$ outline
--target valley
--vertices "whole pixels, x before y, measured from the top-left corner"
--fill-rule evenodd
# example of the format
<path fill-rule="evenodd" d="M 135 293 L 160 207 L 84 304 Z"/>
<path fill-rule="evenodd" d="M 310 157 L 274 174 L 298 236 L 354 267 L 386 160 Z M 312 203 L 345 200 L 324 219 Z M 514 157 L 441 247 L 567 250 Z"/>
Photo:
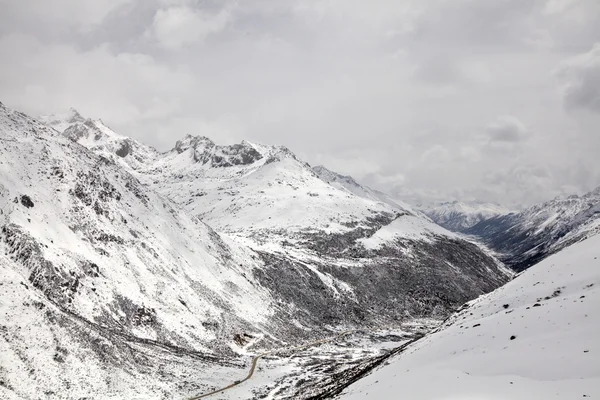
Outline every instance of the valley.
<path fill-rule="evenodd" d="M 284 147 L 253 144 L 218 145 L 206 137 L 189 135 L 176 142 L 172 150 L 163 153 L 115 132 L 101 121 L 84 118 L 76 110 L 37 120 L 0 104 L 0 248 L 2 300 L 2 366 L 0 370 L 0 394 L 7 399 L 50 398 L 83 398 L 91 389 L 97 399 L 240 399 L 324 399 L 336 396 L 393 363 L 444 332 L 469 307 L 524 278 L 516 273 L 541 259 L 598 233 L 597 193 L 539 205 L 516 214 L 487 206 L 471 217 L 472 208 L 461 207 L 435 215 L 322 167 L 312 167 Z M 27 370 L 28 379 L 19 378 Z"/>

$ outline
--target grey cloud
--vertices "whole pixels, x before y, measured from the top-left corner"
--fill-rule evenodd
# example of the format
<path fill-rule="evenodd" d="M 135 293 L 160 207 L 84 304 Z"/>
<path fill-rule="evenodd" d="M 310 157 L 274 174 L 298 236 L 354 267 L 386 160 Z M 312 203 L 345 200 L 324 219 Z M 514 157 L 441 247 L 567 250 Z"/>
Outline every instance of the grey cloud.
<path fill-rule="evenodd" d="M 156 39 L 161 46 L 168 48 L 178 49 L 186 45 L 204 41 L 209 36 L 221 32 L 231 20 L 231 12 L 227 9 L 222 9 L 217 14 L 212 14 L 187 6 L 175 6 L 157 10 L 153 20 L 152 26 L 146 33 Z"/>
<path fill-rule="evenodd" d="M 600 43 L 596 43 L 588 52 L 576 56 L 567 61 L 561 69 L 559 74 L 567 80 L 563 95 L 566 108 L 571 110 L 578 109 L 586 109 L 595 112 L 600 112 Z"/>
<path fill-rule="evenodd" d="M 165 150 L 186 133 L 210 135 L 216 142 L 252 141 L 286 145 L 311 164 L 323 164 L 375 187 L 424 199 L 465 198 L 499 196 L 507 201 L 530 202 L 570 187 L 580 191 L 599 184 L 597 112 L 563 112 L 567 110 L 597 110 L 596 50 L 589 51 L 600 36 L 600 3 L 596 0 L 401 1 L 389 0 L 255 0 L 251 2 L 228 0 L 37 0 L 33 2 L 2 0 L 0 19 L 0 102 L 33 114 L 56 112 L 74 106 L 87 116 L 103 118 L 112 128 Z M 525 166 L 544 165 L 553 179 L 534 178 L 537 193 L 521 194 L 523 187 L 510 179 Z M 561 65 L 561 83 L 551 72 Z M 497 172 L 501 174 L 497 185 L 488 178 Z"/>
<path fill-rule="evenodd" d="M 522 141 L 527 137 L 528 131 L 524 124 L 520 120 L 513 116 L 502 116 L 495 121 L 489 124 L 486 129 L 490 142 L 496 142 L 513 143 Z"/>

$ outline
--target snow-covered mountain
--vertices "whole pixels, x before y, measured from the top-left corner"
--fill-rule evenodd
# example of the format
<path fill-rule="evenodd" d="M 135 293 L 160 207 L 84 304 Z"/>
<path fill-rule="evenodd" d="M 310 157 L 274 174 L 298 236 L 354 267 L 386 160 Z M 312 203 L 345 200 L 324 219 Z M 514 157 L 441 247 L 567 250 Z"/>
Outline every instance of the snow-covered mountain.
<path fill-rule="evenodd" d="M 387 203 L 362 197 L 326 183 L 286 148 L 247 143 L 222 147 L 203 137 L 186 136 L 170 151 L 162 154 L 130 138 L 118 135 L 99 121 L 85 119 L 72 111 L 65 122 L 52 117 L 46 125 L 0 104 L 0 318 L 2 322 L 0 393 L 3 398 L 36 398 L 41 393 L 54 398 L 79 398 L 94 393 L 94 398 L 160 398 L 195 393 L 221 372 L 242 365 L 243 344 L 249 340 L 261 349 L 293 343 L 347 329 L 389 325 L 416 316 L 444 316 L 465 301 L 496 288 L 507 280 L 510 273 L 477 246 L 414 214 Z M 128 152 L 122 151 L 123 141 L 130 144 Z"/>
<path fill-rule="evenodd" d="M 600 235 L 573 245 L 553 255 L 526 271 L 504 286 L 467 304 L 433 333 L 409 346 L 396 358 L 388 360 L 388 364 L 348 387 L 339 398 L 346 400 L 371 399 L 392 400 L 400 397 L 414 400 L 465 399 L 512 399 L 516 400 L 549 399 L 567 400 L 600 397 L 600 360 L 597 355 L 600 350 L 600 315 L 598 308 L 600 301 Z"/>
<path fill-rule="evenodd" d="M 106 154 L 106 147 L 102 148 L 76 137 L 71 138 L 123 166 L 148 186 L 179 204 L 189 213 L 200 218 L 218 232 L 257 252 L 266 266 L 256 276 L 260 283 L 291 303 L 300 301 L 308 307 L 307 315 L 319 315 L 332 321 L 345 320 L 363 321 L 362 301 L 368 309 L 373 289 L 379 285 L 389 286 L 389 291 L 380 292 L 389 304 L 379 299 L 380 315 L 368 317 L 376 320 L 401 315 L 423 315 L 434 311 L 444 313 L 451 309 L 459 298 L 472 296 L 471 289 L 486 291 L 506 280 L 506 271 L 478 247 L 441 228 L 405 205 L 391 200 L 384 195 L 363 187 L 358 194 L 343 185 L 323 178 L 323 168 L 319 174 L 285 147 L 261 145 L 247 142 L 233 145 L 218 145 L 206 137 L 186 135 L 167 153 L 145 157 L 143 163 L 130 162 L 131 153 L 122 157 Z M 318 295 L 307 293 L 304 285 L 282 286 L 280 282 L 297 280 L 309 284 L 317 282 L 327 291 Z M 337 300 L 346 296 L 358 302 L 350 311 Z M 438 278 L 447 274 L 457 275 L 453 284 L 459 291 L 451 290 L 447 280 Z M 364 268 L 348 269 L 366 265 L 378 271 L 366 280 Z M 415 272 L 413 265 L 421 265 L 431 270 L 426 274 Z M 457 273 L 462 267 L 470 270 L 465 274 Z M 390 304 L 403 304 L 394 311 Z M 63 135 L 71 129 L 67 122 Z"/>
<path fill-rule="evenodd" d="M 84 118 L 79 112 L 72 108 L 68 112 L 61 114 L 57 114 L 40 117 L 40 121 L 46 125 L 56 130 L 69 139 L 79 143 L 108 159 L 134 170 L 137 170 L 155 161 L 161 154 L 155 149 L 131 138 L 120 135 L 107 126 L 99 119 Z"/>
<path fill-rule="evenodd" d="M 600 187 L 582 196 L 573 195 L 568 197 L 560 197 L 550 201 L 532 206 L 520 212 L 497 216 L 484 220 L 468 229 L 465 233 L 479 237 L 491 248 L 499 253 L 502 260 L 516 270 L 522 270 L 538 262 L 549 255 L 571 244 L 600 233 Z"/>
<path fill-rule="evenodd" d="M 130 390 L 144 398 L 158 398 L 164 394 L 198 387 L 198 382 L 192 382 L 191 372 L 211 362 L 233 356 L 238 349 L 232 337 L 245 333 L 270 335 L 278 330 L 272 318 L 277 304 L 270 292 L 253 279 L 252 271 L 262 265 L 258 256 L 249 249 L 221 236 L 168 199 L 145 186 L 120 166 L 74 142 L 21 113 L 13 111 L 0 104 L 0 276 L 0 309 L 2 328 L 0 375 L 2 398 L 39 398 L 42 393 L 54 398 L 79 398 L 93 392 L 95 398 L 126 397 Z M 173 363 L 161 372 L 156 369 L 168 359 Z M 191 375 L 183 379 L 178 374 Z"/>
<path fill-rule="evenodd" d="M 422 212 L 433 220 L 433 221 L 451 231 L 458 232 L 463 232 L 480 222 L 494 217 L 508 214 L 513 211 L 496 204 L 490 203 L 464 202 L 454 201 L 430 205 L 419 208 Z"/>
<path fill-rule="evenodd" d="M 432 279 L 434 275 L 456 274 L 454 285 L 462 288 L 465 275 L 455 273 L 454 266 L 470 269 L 471 285 L 485 291 L 504 280 L 505 272 L 479 248 L 400 206 L 356 195 L 343 188 L 332 186 L 319 177 L 308 164 L 298 159 L 288 148 L 255 144 L 247 142 L 229 146 L 218 145 L 204 137 L 186 136 L 158 161 L 138 172 L 141 180 L 181 205 L 223 234 L 257 251 L 268 267 L 264 269 L 274 280 L 262 273 L 258 275 L 261 282 L 289 302 L 307 304 L 307 314 L 333 321 L 372 319 L 364 315 L 364 309 L 375 307 L 378 320 L 398 317 L 396 310 L 402 310 L 402 315 L 422 315 L 434 312 L 444 313 L 455 305 L 456 296 L 471 296 L 461 288 L 456 291 L 450 288 L 447 281 Z M 315 277 L 325 291 L 306 292 L 306 287 Z M 346 297 L 358 300 L 358 304 L 349 309 L 337 300 Z M 376 306 L 370 305 L 374 290 L 379 290 L 381 296 Z M 423 281 L 424 274 L 413 269 L 419 264 L 431 274 Z M 281 282 L 305 282 L 305 285 L 281 285 Z M 364 271 L 365 264 L 374 272 Z"/>

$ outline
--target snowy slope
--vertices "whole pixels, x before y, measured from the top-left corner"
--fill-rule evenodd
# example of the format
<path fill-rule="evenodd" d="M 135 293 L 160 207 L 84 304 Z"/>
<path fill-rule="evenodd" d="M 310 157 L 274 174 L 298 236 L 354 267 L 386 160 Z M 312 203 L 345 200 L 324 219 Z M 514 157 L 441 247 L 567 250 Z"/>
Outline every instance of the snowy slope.
<path fill-rule="evenodd" d="M 550 254 L 578 241 L 600 233 L 600 188 L 581 196 L 574 195 L 564 198 L 559 198 L 543 203 L 532 206 L 520 212 L 490 218 L 479 223 L 464 232 L 479 237 L 491 248 L 501 254 L 501 259 L 516 270 L 522 270 L 534 264 Z"/>
<path fill-rule="evenodd" d="M 318 179 L 307 164 L 299 160 L 288 150 L 282 147 L 257 145 L 246 142 L 232 146 L 218 146 L 207 138 L 189 136 L 177 143 L 174 150 L 161 159 L 150 171 L 143 171 L 142 179 L 151 180 L 157 190 L 181 204 L 219 231 L 240 237 L 252 237 L 258 240 L 260 236 L 283 240 L 293 233 L 316 230 L 333 231 L 348 231 L 346 224 L 365 220 L 370 217 L 393 218 L 395 214 L 391 208 L 350 195 L 327 184 Z"/>
<path fill-rule="evenodd" d="M 410 211 L 397 204 L 389 204 L 374 196 L 359 196 L 343 187 L 329 184 L 314 173 L 311 167 L 284 147 L 260 145 L 247 142 L 231 146 L 217 145 L 208 138 L 188 136 L 175 144 L 175 148 L 150 168 L 141 171 L 140 177 L 161 192 L 181 204 L 219 231 L 241 238 L 251 238 L 255 244 L 289 241 L 295 237 L 314 232 L 343 233 L 351 231 L 358 225 L 371 226 L 385 225 L 400 215 L 408 215 Z M 422 234 L 426 236 L 429 227 L 437 229 L 424 220 Z"/>
<path fill-rule="evenodd" d="M 420 210 L 438 224 L 452 231 L 459 232 L 463 232 L 480 222 L 493 217 L 509 214 L 511 210 L 496 204 L 490 203 L 479 203 L 473 202 L 469 203 L 453 201 L 421 207 Z"/>
<path fill-rule="evenodd" d="M 407 349 L 391 363 L 352 385 L 341 395 L 340 399 L 388 399 L 435 400 L 466 399 L 489 400 L 512 399 L 516 400 L 547 399 L 569 400 L 600 397 L 600 344 L 598 340 L 600 336 L 600 236 L 596 236 L 561 251 L 531 268 L 506 285 L 469 303 L 464 309 L 449 319 L 438 332 L 427 336 Z"/>
<path fill-rule="evenodd" d="M 217 360 L 210 355 L 160 343 L 124 335 L 120 332 L 81 318 L 67 312 L 51 302 L 43 293 L 35 289 L 19 271 L 21 267 L 1 251 L 0 256 L 0 317 L 1 325 L 0 348 L 0 398 L 4 400 L 59 399 L 82 399 L 87 398 L 113 400 L 125 399 L 140 400 L 187 398 L 190 394 L 204 391 L 236 375 L 244 365 L 240 361 L 225 357 Z"/>

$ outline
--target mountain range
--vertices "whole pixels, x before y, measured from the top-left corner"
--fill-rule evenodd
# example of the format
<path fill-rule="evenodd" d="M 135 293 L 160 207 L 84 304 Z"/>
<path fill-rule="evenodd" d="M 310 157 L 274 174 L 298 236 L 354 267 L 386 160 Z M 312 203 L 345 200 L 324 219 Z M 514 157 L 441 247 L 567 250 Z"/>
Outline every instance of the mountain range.
<path fill-rule="evenodd" d="M 115 132 L 100 120 L 86 119 L 74 111 L 37 120 L 0 104 L 0 249 L 2 297 L 2 367 L 0 371 L 0 393 L 7 398 L 32 398 L 42 393 L 51 398 L 79 398 L 94 392 L 94 398 L 160 398 L 190 395 L 215 384 L 220 376 L 244 365 L 248 346 L 267 350 L 354 329 L 374 329 L 421 317 L 444 318 L 463 303 L 504 284 L 513 275 L 483 247 L 443 228 L 401 202 L 298 159 L 288 148 L 243 142 L 235 145 L 218 145 L 206 137 L 189 135 L 176 142 L 171 150 L 163 153 Z"/>

